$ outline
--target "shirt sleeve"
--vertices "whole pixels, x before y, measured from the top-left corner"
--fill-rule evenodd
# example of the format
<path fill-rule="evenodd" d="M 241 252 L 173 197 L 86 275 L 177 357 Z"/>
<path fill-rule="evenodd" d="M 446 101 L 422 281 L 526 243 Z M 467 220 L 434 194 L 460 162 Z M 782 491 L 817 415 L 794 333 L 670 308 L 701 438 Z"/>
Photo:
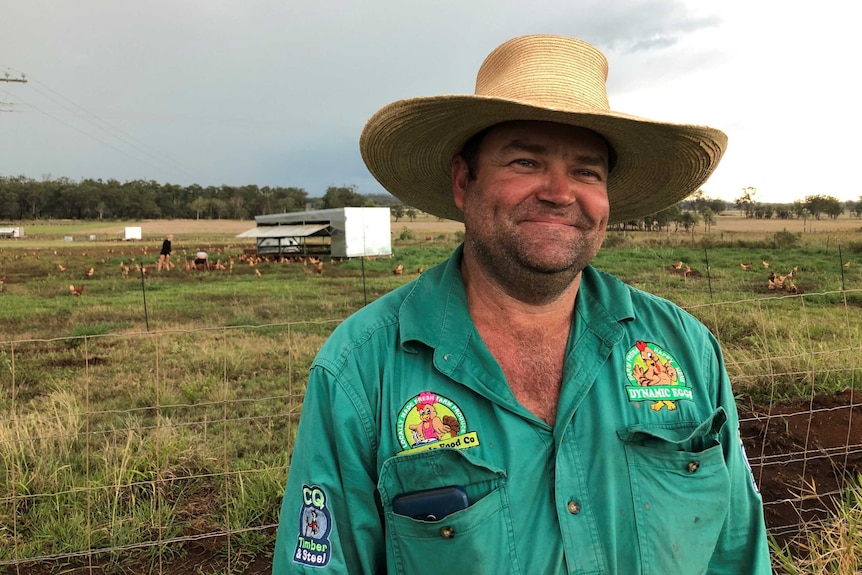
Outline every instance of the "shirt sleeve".
<path fill-rule="evenodd" d="M 282 504 L 273 562 L 273 575 L 304 573 L 372 574 L 386 571 L 382 520 L 376 481 L 376 430 L 367 401 L 341 379 L 318 364 L 311 371 Z"/>
<path fill-rule="evenodd" d="M 711 337 L 711 348 L 707 346 L 708 353 L 713 356 L 711 362 L 718 377 L 718 404 L 723 407 L 727 415 L 727 420 L 720 437 L 731 482 L 730 508 L 717 546 L 710 562 L 708 573 L 712 575 L 768 575 L 772 573 L 763 510 L 763 503 L 744 451 L 739 431 L 739 419 L 729 378 L 724 366 L 722 354 L 717 342 Z"/>

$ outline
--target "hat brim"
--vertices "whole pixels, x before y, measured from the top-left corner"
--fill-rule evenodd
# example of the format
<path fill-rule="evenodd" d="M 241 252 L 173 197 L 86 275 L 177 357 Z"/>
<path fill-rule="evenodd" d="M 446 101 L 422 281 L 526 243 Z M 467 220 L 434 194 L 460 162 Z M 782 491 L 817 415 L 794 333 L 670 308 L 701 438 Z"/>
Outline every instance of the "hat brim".
<path fill-rule="evenodd" d="M 463 221 L 463 214 L 455 205 L 452 197 L 450 167 L 451 159 L 471 136 L 488 127 L 508 121 L 527 120 L 555 122 L 590 129 L 604 137 L 615 152 L 616 163 L 608 179 L 608 190 L 611 224 L 633 220 L 658 212 L 680 201 L 698 189 L 716 168 L 726 148 L 727 136 L 719 130 L 704 126 L 664 123 L 610 111 L 578 111 L 548 109 L 509 100 L 470 95 L 452 95 L 401 100 L 385 106 L 369 119 L 360 137 L 360 151 L 369 171 L 388 191 L 408 205 L 441 218 Z"/>

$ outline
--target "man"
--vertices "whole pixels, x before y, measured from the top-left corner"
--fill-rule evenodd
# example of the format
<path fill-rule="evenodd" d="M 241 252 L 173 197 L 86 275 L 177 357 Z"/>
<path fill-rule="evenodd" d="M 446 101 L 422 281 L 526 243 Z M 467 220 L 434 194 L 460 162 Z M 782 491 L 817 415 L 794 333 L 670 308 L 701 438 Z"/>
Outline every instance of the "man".
<path fill-rule="evenodd" d="M 488 56 L 478 74 L 475 95 L 420 98 L 394 102 L 369 119 L 359 143 L 364 160 L 379 182 L 408 205 L 465 223 L 465 242 L 447 261 L 347 318 L 324 345 L 312 366 L 281 513 L 272 573 L 423 573 L 756 574 L 771 572 L 761 502 L 741 447 L 733 395 L 718 344 L 704 326 L 674 304 L 629 287 L 588 265 L 602 243 L 607 224 L 647 215 L 674 204 L 699 187 L 715 169 L 727 142 L 724 134 L 711 128 L 660 123 L 610 111 L 605 92 L 606 60 L 595 48 L 578 40 L 553 36 L 528 36 L 507 41 Z M 442 423 L 432 434 L 419 433 L 427 406 Z M 313 515 L 319 528 L 313 536 L 302 528 Z"/>

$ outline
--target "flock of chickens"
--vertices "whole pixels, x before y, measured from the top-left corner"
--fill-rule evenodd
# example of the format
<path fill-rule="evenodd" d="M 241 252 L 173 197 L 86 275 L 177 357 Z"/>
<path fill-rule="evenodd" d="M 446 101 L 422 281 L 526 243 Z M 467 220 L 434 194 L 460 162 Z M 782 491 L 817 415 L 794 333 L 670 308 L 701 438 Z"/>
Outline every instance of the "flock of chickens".
<path fill-rule="evenodd" d="M 252 254 L 241 254 L 235 257 L 231 255 L 226 256 L 224 260 L 220 257 L 203 265 L 196 265 L 186 256 L 182 264 L 167 262 L 166 270 L 181 266 L 184 271 L 233 270 L 236 264 L 255 267 L 255 275 L 262 278 L 262 273 L 256 266 L 262 262 L 302 264 L 318 275 L 322 275 L 324 270 L 324 261 L 320 257 L 296 255 L 263 256 Z M 776 273 L 769 262 L 761 261 L 762 268 L 771 270 L 765 286 L 769 291 L 784 291 L 791 294 L 800 294 L 800 290 L 793 280 L 799 270 L 797 265 L 786 273 Z M 143 265 L 135 261 L 137 257 L 130 257 L 119 263 L 122 275 L 129 275 L 133 269 L 138 274 L 146 275 L 152 272 L 155 264 Z M 688 278 L 702 276 L 700 272 L 681 260 L 668 266 L 672 273 Z M 69 293 L 73 296 L 81 296 L 85 290 L 85 284 L 69 284 Z M 87 266 L 82 273 L 85 278 L 92 278 L 96 272 L 95 267 Z M 747 272 L 759 267 L 750 262 L 739 264 L 740 268 Z M 404 265 L 400 264 L 391 270 L 394 275 L 403 275 L 405 271 Z M 335 266 L 344 262 L 344 258 L 330 258 L 328 266 Z M 69 269 L 67 265 L 57 264 L 58 271 L 65 272 Z M 2 290 L 6 281 L 6 276 L 0 278 L 0 290 Z M 844 269 L 849 269 L 852 262 L 848 261 L 843 264 Z M 420 266 L 415 272 L 422 275 L 424 268 Z M 147 248 L 142 248 L 141 253 L 147 255 Z M 102 258 L 101 263 L 107 263 L 107 258 Z M 368 256 L 369 261 L 376 258 Z M 115 253 L 112 248 L 108 253 Z M 58 255 L 56 249 L 53 255 Z M 82 256 L 88 255 L 83 251 Z"/>
<path fill-rule="evenodd" d="M 325 264 L 322 258 L 310 255 L 284 255 L 264 256 L 253 254 L 240 254 L 236 256 L 228 255 L 223 258 L 219 257 L 204 264 L 196 264 L 188 257 L 183 257 L 180 263 L 166 262 L 163 267 L 168 271 L 174 268 L 182 267 L 183 271 L 219 271 L 224 270 L 231 271 L 238 265 L 254 267 L 255 275 L 260 278 L 264 274 L 256 267 L 259 263 L 266 262 L 284 264 L 295 263 L 308 267 L 312 273 L 323 275 Z M 135 274 L 147 275 L 155 271 L 156 264 L 141 265 L 134 256 L 118 262 L 122 275 L 129 275 L 134 270 Z M 73 296 L 81 296 L 85 290 L 85 284 L 69 284 L 69 293 Z M 93 278 L 97 270 L 91 266 L 87 266 L 83 272 L 83 278 Z M 329 258 L 329 267 L 336 266 L 344 262 L 344 258 Z M 405 271 L 404 265 L 400 264 L 391 271 L 395 275 L 403 275 Z M 69 269 L 69 265 L 57 264 L 58 272 L 65 273 Z M 424 267 L 420 266 L 416 271 L 417 275 L 424 273 Z M 141 254 L 148 256 L 148 248 L 141 248 Z M 6 279 L 5 275 L 0 282 L 0 290 Z M 101 263 L 106 264 L 108 257 L 101 259 Z M 376 257 L 370 256 L 365 259 L 373 261 Z M 108 254 L 114 254 L 116 250 L 110 249 Z M 82 256 L 86 257 L 88 252 L 82 252 Z M 54 256 L 59 255 L 55 249 Z M 39 259 L 38 251 L 35 257 Z M 127 255 L 123 250 L 122 255 Z M 221 249 L 217 253 L 223 253 Z"/>
<path fill-rule="evenodd" d="M 776 273 L 769 262 L 763 260 L 761 263 L 764 269 L 769 269 L 770 273 L 765 286 L 769 291 L 785 291 L 791 294 L 797 294 L 801 293 L 799 289 L 792 279 L 798 272 L 798 266 L 794 266 L 790 271 L 784 274 Z M 683 262 L 680 261 L 669 266 L 671 272 L 688 277 L 696 277 L 701 276 L 699 272 Z M 747 263 L 740 263 L 739 266 L 744 271 L 750 271 L 756 266 L 750 261 Z M 848 261 L 843 264 L 844 269 L 849 269 L 851 262 Z"/>

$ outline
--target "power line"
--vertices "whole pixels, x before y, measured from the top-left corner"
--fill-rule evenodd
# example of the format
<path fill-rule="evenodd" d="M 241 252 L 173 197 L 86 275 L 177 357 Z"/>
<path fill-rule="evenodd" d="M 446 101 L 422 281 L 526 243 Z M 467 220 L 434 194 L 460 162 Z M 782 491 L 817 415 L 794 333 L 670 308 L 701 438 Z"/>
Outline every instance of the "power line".
<path fill-rule="evenodd" d="M 188 175 L 193 175 L 191 171 L 174 159 L 103 119 L 39 81 L 35 79 L 35 84 L 31 84 L 31 89 L 36 93 L 56 104 L 74 116 L 89 123 L 91 127 L 108 135 L 118 140 L 128 148 L 134 155 L 108 142 L 94 134 L 79 128 L 40 108 L 34 104 L 18 97 L 19 102 L 32 107 L 36 111 L 132 159 L 158 167 L 159 162 L 170 164 L 171 168 L 183 172 Z M 24 83 L 30 82 L 24 73 L 20 73 L 20 78 L 13 77 L 9 72 L 5 72 L 4 77 L 0 81 Z M 0 107 L 0 112 L 13 112 L 13 110 Z M 0 106 L 7 105 L 13 105 L 14 103 L 0 102 Z"/>

